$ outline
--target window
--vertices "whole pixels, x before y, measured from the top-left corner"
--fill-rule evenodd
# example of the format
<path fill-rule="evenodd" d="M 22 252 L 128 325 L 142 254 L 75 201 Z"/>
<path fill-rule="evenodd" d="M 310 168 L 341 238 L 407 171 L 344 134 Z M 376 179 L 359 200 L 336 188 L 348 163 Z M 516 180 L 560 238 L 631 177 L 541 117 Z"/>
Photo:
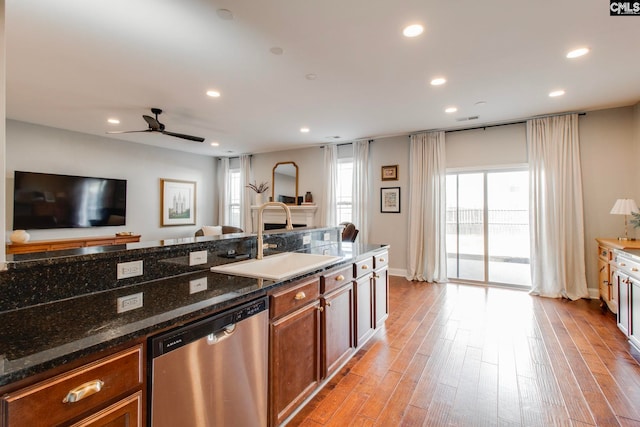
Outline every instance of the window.
<path fill-rule="evenodd" d="M 353 202 L 353 162 L 352 158 L 342 158 L 338 160 L 337 169 L 336 198 L 336 203 L 337 211 L 336 218 L 339 223 L 348 222 L 352 222 Z"/>
<path fill-rule="evenodd" d="M 240 205 L 242 192 L 240 180 L 240 168 L 230 168 L 228 180 L 229 186 L 229 195 L 227 216 L 229 221 L 228 225 L 240 227 Z"/>
<path fill-rule="evenodd" d="M 528 170 L 503 170 L 501 171 L 480 171 L 453 173 L 447 175 L 446 185 L 447 213 L 447 270 L 450 278 L 525 286 L 530 285 L 530 254 L 528 188 Z"/>

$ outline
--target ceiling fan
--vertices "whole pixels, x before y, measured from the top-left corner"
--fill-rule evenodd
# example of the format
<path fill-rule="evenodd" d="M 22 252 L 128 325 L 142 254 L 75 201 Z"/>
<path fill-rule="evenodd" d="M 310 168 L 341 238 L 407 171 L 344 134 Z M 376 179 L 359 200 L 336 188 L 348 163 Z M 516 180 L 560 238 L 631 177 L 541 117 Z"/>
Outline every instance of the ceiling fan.
<path fill-rule="evenodd" d="M 137 133 L 142 132 L 158 132 L 166 135 L 184 139 L 192 141 L 200 142 L 204 142 L 205 138 L 184 134 L 171 132 L 165 130 L 165 124 L 158 122 L 158 115 L 162 113 L 162 109 L 156 108 L 151 108 L 151 112 L 155 115 L 155 118 L 147 115 L 142 115 L 143 119 L 147 122 L 149 127 L 145 130 L 133 131 L 116 131 L 106 132 L 109 134 Z"/>

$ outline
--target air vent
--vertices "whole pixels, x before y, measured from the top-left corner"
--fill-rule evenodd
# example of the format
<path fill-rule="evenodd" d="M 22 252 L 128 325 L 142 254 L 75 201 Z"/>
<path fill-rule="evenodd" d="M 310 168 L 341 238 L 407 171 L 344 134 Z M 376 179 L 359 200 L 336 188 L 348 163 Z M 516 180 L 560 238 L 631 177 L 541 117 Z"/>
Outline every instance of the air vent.
<path fill-rule="evenodd" d="M 456 121 L 459 122 L 474 120 L 476 120 L 480 117 L 478 116 L 468 116 L 470 117 L 465 117 L 457 118 Z"/>

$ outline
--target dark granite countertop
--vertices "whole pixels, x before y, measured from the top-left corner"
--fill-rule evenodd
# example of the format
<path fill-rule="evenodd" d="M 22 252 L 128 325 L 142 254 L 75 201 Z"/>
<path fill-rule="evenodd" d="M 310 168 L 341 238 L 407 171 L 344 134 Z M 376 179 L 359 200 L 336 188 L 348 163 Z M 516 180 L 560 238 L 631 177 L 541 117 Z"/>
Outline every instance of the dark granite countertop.
<path fill-rule="evenodd" d="M 0 313 L 0 387 L 82 357 L 151 335 L 158 331 L 185 324 L 204 316 L 264 295 L 268 289 L 285 284 L 302 276 L 283 282 L 279 282 L 213 273 L 206 271 L 136 284 L 13 310 Z M 386 245 L 342 244 L 341 260 L 325 269 L 356 261 L 377 251 L 387 249 Z M 144 307 L 117 314 L 117 298 L 142 292 Z M 200 284 L 198 292 L 193 292 L 195 284 Z"/>

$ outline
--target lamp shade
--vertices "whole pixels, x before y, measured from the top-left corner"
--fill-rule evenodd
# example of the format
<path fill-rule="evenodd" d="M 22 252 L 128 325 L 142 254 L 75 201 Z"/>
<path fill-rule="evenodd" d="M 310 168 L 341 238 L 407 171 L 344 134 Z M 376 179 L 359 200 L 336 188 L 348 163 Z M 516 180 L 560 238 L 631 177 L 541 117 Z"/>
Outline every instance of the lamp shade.
<path fill-rule="evenodd" d="M 633 199 L 618 199 L 615 203 L 610 212 L 610 214 L 629 215 L 633 212 L 638 212 L 639 209 L 636 203 Z"/>

